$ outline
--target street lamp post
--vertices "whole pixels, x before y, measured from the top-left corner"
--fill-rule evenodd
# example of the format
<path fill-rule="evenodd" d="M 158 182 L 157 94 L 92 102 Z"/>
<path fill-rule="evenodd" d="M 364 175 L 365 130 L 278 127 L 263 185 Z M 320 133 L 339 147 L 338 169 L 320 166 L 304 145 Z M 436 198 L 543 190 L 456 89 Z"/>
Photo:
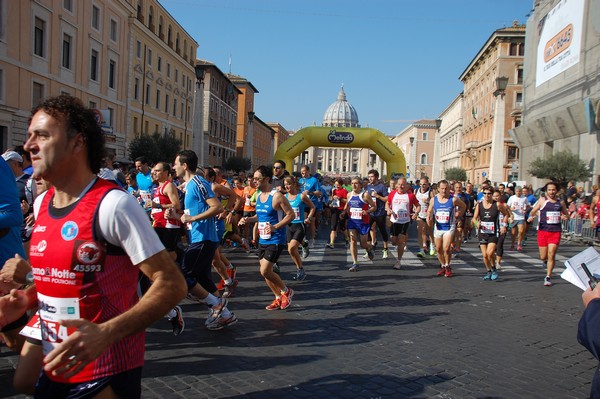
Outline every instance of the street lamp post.
<path fill-rule="evenodd" d="M 254 146 L 253 129 L 253 123 L 255 115 L 254 111 L 250 111 L 247 115 L 248 115 L 248 124 L 247 147 L 248 145 L 247 153 L 251 163 L 251 170 L 253 170 L 253 150 Z"/>
<path fill-rule="evenodd" d="M 205 165 L 204 150 L 205 144 L 205 140 L 203 126 L 203 98 L 205 67 L 199 64 L 195 65 L 196 85 L 196 91 L 194 113 L 193 142 L 193 150 L 198 153 L 199 165 Z"/>
<path fill-rule="evenodd" d="M 407 169 L 408 169 L 408 172 L 413 173 L 413 175 L 416 173 L 415 164 L 413 156 L 413 150 L 415 138 L 416 137 L 412 136 L 409 139 L 410 144 L 408 158 L 409 156 L 409 161 Z M 409 177 L 411 176 L 406 176 Z"/>
<path fill-rule="evenodd" d="M 492 134 L 491 152 L 490 161 L 489 179 L 493 182 L 499 182 L 504 181 L 504 167 L 506 154 L 505 153 L 505 145 L 504 141 L 505 131 L 505 94 L 509 78 L 504 76 L 496 77 L 496 89 L 493 94 L 496 102 L 494 116 L 494 124 Z"/>

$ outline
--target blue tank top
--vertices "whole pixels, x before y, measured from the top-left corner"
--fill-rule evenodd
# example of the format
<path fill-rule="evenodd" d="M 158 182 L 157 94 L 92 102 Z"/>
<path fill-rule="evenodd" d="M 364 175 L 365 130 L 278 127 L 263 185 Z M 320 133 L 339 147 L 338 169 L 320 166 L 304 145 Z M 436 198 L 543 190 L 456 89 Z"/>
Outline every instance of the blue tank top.
<path fill-rule="evenodd" d="M 285 227 L 278 230 L 271 229 L 271 234 L 265 234 L 263 229 L 266 223 L 269 223 L 272 227 L 279 222 L 283 217 L 283 212 L 275 210 L 272 204 L 274 192 L 270 192 L 266 202 L 261 202 L 261 195 L 258 195 L 256 205 L 256 212 L 258 219 L 259 243 L 265 245 L 276 244 L 280 244 L 282 245 L 286 243 L 286 234 Z"/>
<path fill-rule="evenodd" d="M 453 204 L 453 198 L 454 197 L 450 196 L 447 202 L 443 203 L 439 202 L 437 194 L 434 198 L 434 206 L 433 208 L 434 212 L 435 226 L 437 230 L 446 231 L 450 230 L 454 227 L 455 223 L 455 208 Z"/>
<path fill-rule="evenodd" d="M 285 195 L 289 202 L 295 214 L 295 218 L 290 222 L 293 224 L 304 223 L 305 217 L 304 215 L 306 206 L 302 200 L 300 192 L 297 194 L 294 200 L 289 200 L 289 193 L 286 193 Z"/>
<path fill-rule="evenodd" d="M 351 196 L 348 200 L 349 215 L 349 219 L 355 221 L 361 221 L 368 224 L 369 222 L 369 215 L 362 215 L 362 211 L 369 207 L 367 203 L 362 200 L 362 193 L 357 196 L 353 192 Z"/>
<path fill-rule="evenodd" d="M 560 201 L 554 202 L 554 203 L 548 200 L 540 210 L 539 223 L 538 229 L 540 230 L 551 232 L 561 232 L 562 228 L 561 217 L 562 205 Z"/>

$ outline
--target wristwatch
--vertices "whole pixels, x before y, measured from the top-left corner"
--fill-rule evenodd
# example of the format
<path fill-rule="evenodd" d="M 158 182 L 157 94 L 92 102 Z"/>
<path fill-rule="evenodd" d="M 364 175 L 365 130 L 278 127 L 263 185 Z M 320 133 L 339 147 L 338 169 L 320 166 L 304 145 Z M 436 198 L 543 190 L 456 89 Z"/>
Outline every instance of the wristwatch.
<path fill-rule="evenodd" d="M 32 271 L 31 271 L 25 276 L 26 284 L 33 284 L 34 282 L 34 276 Z"/>

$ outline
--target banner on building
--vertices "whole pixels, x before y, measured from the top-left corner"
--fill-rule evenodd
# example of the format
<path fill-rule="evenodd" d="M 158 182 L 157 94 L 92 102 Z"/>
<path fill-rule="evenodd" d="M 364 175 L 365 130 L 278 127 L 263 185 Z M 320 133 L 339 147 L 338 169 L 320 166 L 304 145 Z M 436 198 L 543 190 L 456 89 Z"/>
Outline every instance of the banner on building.
<path fill-rule="evenodd" d="M 538 30 L 540 36 L 537 52 L 536 86 L 538 86 L 578 63 L 580 59 L 580 52 L 583 33 L 583 13 L 585 0 L 561 0 L 549 13 L 540 20 Z"/>

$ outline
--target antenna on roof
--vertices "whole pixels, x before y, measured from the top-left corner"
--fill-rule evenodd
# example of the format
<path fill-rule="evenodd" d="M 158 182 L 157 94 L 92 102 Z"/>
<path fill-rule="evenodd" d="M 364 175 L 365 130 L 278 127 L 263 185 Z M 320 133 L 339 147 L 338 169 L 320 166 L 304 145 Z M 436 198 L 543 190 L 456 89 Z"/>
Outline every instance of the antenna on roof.
<path fill-rule="evenodd" d="M 231 74 L 232 58 L 231 53 L 229 56 L 229 74 Z"/>

